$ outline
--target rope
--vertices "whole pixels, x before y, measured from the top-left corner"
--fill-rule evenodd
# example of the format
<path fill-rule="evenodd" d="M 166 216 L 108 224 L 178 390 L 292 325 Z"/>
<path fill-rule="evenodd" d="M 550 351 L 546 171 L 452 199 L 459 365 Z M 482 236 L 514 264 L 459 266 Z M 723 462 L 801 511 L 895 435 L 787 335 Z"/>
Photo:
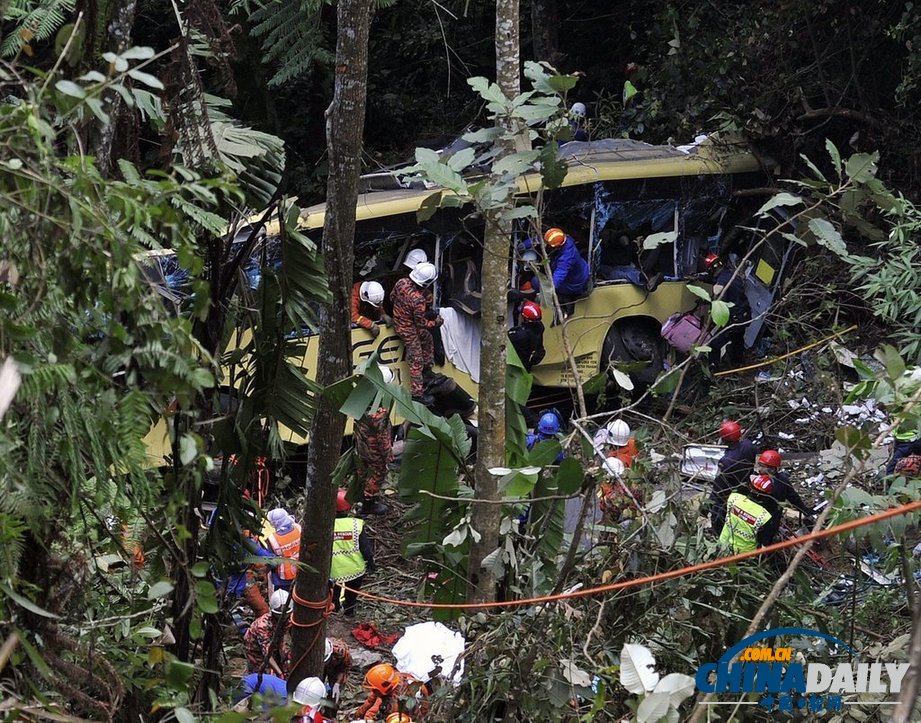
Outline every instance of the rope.
<path fill-rule="evenodd" d="M 365 591 L 344 587 L 362 597 L 399 606 L 416 608 L 473 610 L 504 607 L 515 607 L 590 596 L 651 584 L 733 564 L 769 553 L 785 549 L 812 540 L 821 539 L 921 509 L 921 500 L 812 533 L 780 542 L 748 552 L 733 555 L 653 575 L 591 588 L 586 588 L 572 592 L 522 599 L 492 602 L 444 604 L 399 600 L 376 595 Z"/>
<path fill-rule="evenodd" d="M 751 370 L 771 365 L 777 362 L 796 355 L 825 343 L 836 338 L 855 330 L 859 327 L 855 324 L 841 331 L 787 353 L 765 361 L 733 369 L 721 371 L 714 374 L 715 377 L 723 376 Z"/>
<path fill-rule="evenodd" d="M 317 602 L 305 600 L 297 594 L 296 589 L 292 586 L 291 597 L 296 606 L 321 612 L 315 621 L 309 623 L 299 622 L 294 619 L 297 607 L 292 610 L 290 621 L 291 626 L 302 628 L 316 628 L 313 638 L 302 654 L 290 667 L 290 671 L 296 670 L 318 641 L 320 633 L 320 625 L 331 615 L 334 610 L 332 591 L 328 590 L 328 595 L 324 600 Z"/>

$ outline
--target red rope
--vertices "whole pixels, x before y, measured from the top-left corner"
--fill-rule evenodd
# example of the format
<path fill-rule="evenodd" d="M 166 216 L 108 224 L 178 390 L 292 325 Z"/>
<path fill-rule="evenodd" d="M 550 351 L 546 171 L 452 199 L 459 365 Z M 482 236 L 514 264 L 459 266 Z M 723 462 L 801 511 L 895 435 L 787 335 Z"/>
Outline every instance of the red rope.
<path fill-rule="evenodd" d="M 290 670 L 295 670 L 316 644 L 319 638 L 321 623 L 329 617 L 335 609 L 333 604 L 332 591 L 330 590 L 324 600 L 317 602 L 305 600 L 298 595 L 296 591 L 292 586 L 291 597 L 296 606 L 292 611 L 290 622 L 292 627 L 308 628 L 315 627 L 316 631 L 310 643 L 300 657 L 291 666 Z M 299 607 L 321 612 L 315 621 L 309 623 L 299 622 L 294 619 Z"/>
<path fill-rule="evenodd" d="M 654 583 L 685 576 L 694 573 L 728 565 L 801 544 L 807 541 L 821 539 L 877 522 L 921 509 L 921 501 L 917 501 L 863 518 L 798 537 L 783 541 L 745 553 L 741 553 L 678 569 L 640 578 L 554 595 L 522 599 L 492 602 L 444 604 L 399 600 L 376 595 L 365 591 L 344 587 L 356 594 L 369 599 L 405 607 L 440 609 L 482 609 L 521 606 L 590 596 Z"/>

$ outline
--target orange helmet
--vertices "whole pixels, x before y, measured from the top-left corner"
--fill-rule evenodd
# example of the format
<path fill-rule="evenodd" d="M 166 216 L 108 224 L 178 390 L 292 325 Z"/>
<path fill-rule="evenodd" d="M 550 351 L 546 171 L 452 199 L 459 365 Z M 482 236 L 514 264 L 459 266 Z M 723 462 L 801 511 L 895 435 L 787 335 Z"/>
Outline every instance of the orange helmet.
<path fill-rule="evenodd" d="M 549 228 L 544 235 L 544 240 L 547 245 L 554 248 L 560 247 L 565 243 L 566 235 L 562 229 L 558 228 Z"/>
<path fill-rule="evenodd" d="M 405 713 L 396 712 L 392 713 L 386 718 L 385 723 L 413 723 L 413 722 L 409 715 Z"/>
<path fill-rule="evenodd" d="M 384 663 L 380 663 L 370 668 L 366 674 L 363 685 L 365 688 L 373 690 L 383 695 L 389 695 L 400 684 L 401 680 L 400 675 L 392 665 Z"/>

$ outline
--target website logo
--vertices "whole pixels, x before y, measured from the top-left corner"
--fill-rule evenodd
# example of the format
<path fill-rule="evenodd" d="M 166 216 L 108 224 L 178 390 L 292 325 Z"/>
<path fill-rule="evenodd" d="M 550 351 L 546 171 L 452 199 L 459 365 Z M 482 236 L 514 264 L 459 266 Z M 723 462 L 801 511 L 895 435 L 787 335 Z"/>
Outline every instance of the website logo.
<path fill-rule="evenodd" d="M 738 700 L 738 694 L 760 694 L 760 700 L 750 703 L 771 711 L 791 712 L 795 710 L 814 713 L 841 711 L 851 702 L 867 704 L 866 700 L 848 701 L 849 694 L 881 694 L 891 696 L 892 700 L 882 701 L 881 705 L 894 704 L 903 678 L 909 668 L 909 663 L 865 663 L 855 661 L 860 655 L 844 642 L 823 632 L 802 628 L 779 628 L 761 632 L 746 638 L 725 652 L 717 662 L 702 664 L 696 675 L 696 686 L 701 692 L 734 697 L 733 704 Z M 848 654 L 850 662 L 831 664 L 808 661 L 791 646 L 774 641 L 774 645 L 767 645 L 761 641 L 782 637 L 825 639 L 837 655 Z M 727 701 L 715 701 L 721 705 Z"/>

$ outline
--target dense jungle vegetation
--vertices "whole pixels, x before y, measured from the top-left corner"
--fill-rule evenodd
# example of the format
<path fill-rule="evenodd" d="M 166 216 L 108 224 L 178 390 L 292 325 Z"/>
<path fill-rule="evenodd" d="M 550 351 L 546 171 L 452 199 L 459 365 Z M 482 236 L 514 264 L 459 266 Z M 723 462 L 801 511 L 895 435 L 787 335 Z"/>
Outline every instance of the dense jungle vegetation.
<path fill-rule="evenodd" d="M 327 197 L 327 111 L 345 64 L 336 60 L 338 5 L 318 0 L 0 0 L 0 712 L 10 720 L 287 720 L 297 708 L 231 710 L 243 659 L 232 603 L 221 582 L 241 565 L 240 532 L 261 527 L 264 509 L 283 504 L 306 521 L 303 463 L 282 441 L 281 427 L 306 435 L 322 388 L 300 371 L 290 330 L 319 325 L 334 297 L 319 242 L 297 226 L 300 209 Z M 778 163 L 774 183 L 754 195 L 802 211 L 812 233 L 790 239 L 805 246 L 771 316 L 758 361 L 798 351 L 763 372 L 715 379 L 697 360 L 680 373 L 685 396 L 665 394 L 641 407 L 615 386 L 597 403 L 600 415 L 621 409 L 649 454 L 629 474 L 635 505 L 610 533 L 606 556 L 578 560 L 548 521 L 544 535 L 517 534 L 511 522 L 525 511 L 519 495 L 504 507 L 490 566 L 509 600 L 628 580 L 713 560 L 718 546 L 700 528 L 703 488 L 687 489 L 677 466 L 683 445 L 711 441 L 721 419 L 734 416 L 766 443 L 804 455 L 794 478 L 817 480 L 809 501 L 831 500 L 817 525 L 839 524 L 921 499 L 921 481 L 878 474 L 893 425 L 920 430 L 921 270 L 918 245 L 921 215 L 921 5 L 893 0 L 730 0 L 693 3 L 670 0 L 521 0 L 521 60 L 545 61 L 559 73 L 546 95 L 586 104 L 589 135 L 678 145 L 702 134 L 737 134 Z M 469 642 L 464 682 L 434 691 L 428 721 L 671 721 L 697 714 L 686 678 L 641 682 L 649 654 L 660 672 L 690 675 L 744 637 L 749 626 L 821 628 L 878 661 L 911 661 L 898 720 L 912 720 L 921 664 L 917 507 L 910 513 L 822 543 L 826 569 L 807 559 L 786 589 L 770 593 L 777 577 L 765 564 L 740 564 L 598 596 L 448 617 Z M 370 26 L 361 171 L 369 172 L 412 161 L 417 147 L 443 148 L 468 129 L 492 126 L 495 113 L 467 79 L 496 77 L 496 4 L 461 0 L 378 0 Z M 430 594 L 430 575 L 462 566 L 472 543 L 470 442 L 462 425 L 413 408 L 407 389 L 394 393 L 370 372 L 328 392 L 354 418 L 373 400 L 391 400 L 418 429 L 406 442 L 414 469 L 391 475 L 393 513 L 377 525 L 379 553 L 376 593 L 405 601 Z M 602 476 L 587 440 L 604 419 L 579 414 L 563 444 L 571 458 L 556 467 L 557 442 L 509 459 L 511 480 L 542 501 L 593 490 Z M 167 294 L 138 259 L 169 250 L 187 283 L 183 295 Z M 384 602 L 365 604 L 363 616 L 389 632 L 432 615 Z M 167 413 L 171 465 L 151 470 L 143 437 Z M 827 720 L 888 720 L 891 711 L 869 694 Z M 274 217 L 283 266 L 272 265 L 260 233 Z M 526 401 L 531 377 L 509 367 L 508 399 Z M 258 501 L 252 484 L 267 458 L 272 498 Z M 854 323 L 856 332 L 806 354 L 798 349 Z M 756 720 L 754 701 L 749 712 L 711 709 L 709 720 Z M 199 509 L 204 488 L 221 511 L 209 524 Z M 244 282 L 252 249 L 259 249 L 257 289 Z M 357 664 L 342 713 L 362 696 Z M 435 495 L 419 495 L 412 471 L 423 470 Z M 860 573 L 870 556 L 887 585 Z M 348 486 L 347 454 L 331 482 Z M 832 661 L 836 652 L 814 645 L 803 652 Z M 639 670 L 639 684 L 624 682 L 627 669 Z M 420 517 L 444 524 L 423 532 Z M 509 437 L 525 431 L 516 416 Z M 224 353 L 233 334 L 240 349 Z"/>

